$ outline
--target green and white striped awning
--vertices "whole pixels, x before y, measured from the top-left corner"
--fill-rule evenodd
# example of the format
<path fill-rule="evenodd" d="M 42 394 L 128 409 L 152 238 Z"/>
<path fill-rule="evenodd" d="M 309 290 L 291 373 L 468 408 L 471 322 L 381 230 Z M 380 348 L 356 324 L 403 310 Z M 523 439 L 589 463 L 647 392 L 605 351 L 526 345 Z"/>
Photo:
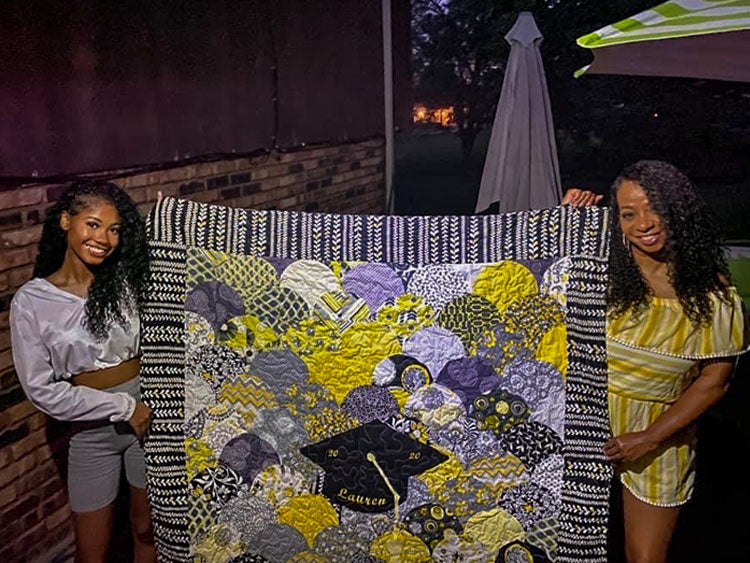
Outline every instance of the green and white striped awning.
<path fill-rule="evenodd" d="M 672 0 L 581 37 L 577 39 L 578 46 L 593 49 L 596 60 L 592 64 L 577 71 L 576 77 L 586 72 L 612 74 L 616 73 L 717 78 L 733 80 L 744 80 L 735 76 L 736 71 L 731 72 L 729 77 L 721 76 L 701 75 L 703 65 L 719 63 L 721 65 L 746 64 L 750 57 L 748 38 L 750 27 L 750 0 Z M 671 59 L 675 68 L 664 67 L 660 73 L 656 67 L 661 58 L 666 65 Z M 697 57 L 698 68 L 692 68 L 688 57 Z M 637 72 L 639 61 L 632 58 L 642 58 L 644 72 Z M 626 70 L 618 71 L 614 62 L 625 63 Z M 608 64 L 597 64 L 600 54 L 604 55 L 602 62 Z M 709 62 L 709 56 L 721 58 Z"/>

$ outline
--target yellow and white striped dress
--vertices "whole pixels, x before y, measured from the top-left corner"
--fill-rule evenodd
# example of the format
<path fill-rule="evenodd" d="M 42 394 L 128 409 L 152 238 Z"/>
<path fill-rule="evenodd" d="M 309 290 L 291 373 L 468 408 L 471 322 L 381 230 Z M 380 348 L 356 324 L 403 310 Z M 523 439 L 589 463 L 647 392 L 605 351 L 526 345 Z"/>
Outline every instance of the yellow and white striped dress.
<path fill-rule="evenodd" d="M 700 360 L 738 355 L 746 347 L 741 299 L 735 289 L 731 287 L 729 303 L 712 294 L 714 315 L 711 325 L 696 326 L 684 313 L 678 299 L 652 298 L 651 306 L 634 315 L 631 311 L 607 322 L 607 342 L 610 426 L 613 435 L 644 430 L 679 398 L 698 374 Z M 640 500 L 656 506 L 675 506 L 683 504 L 691 497 L 695 478 L 695 457 L 696 431 L 694 423 L 673 436 L 654 451 L 638 460 L 620 464 L 617 469 L 622 483 Z"/>

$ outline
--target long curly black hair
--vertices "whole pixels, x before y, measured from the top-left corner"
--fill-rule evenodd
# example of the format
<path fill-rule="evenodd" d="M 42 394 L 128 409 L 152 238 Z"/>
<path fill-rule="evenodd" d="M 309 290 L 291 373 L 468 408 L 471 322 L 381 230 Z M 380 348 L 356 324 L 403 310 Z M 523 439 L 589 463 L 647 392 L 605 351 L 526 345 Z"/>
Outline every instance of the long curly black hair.
<path fill-rule="evenodd" d="M 636 312 L 650 303 L 652 292 L 628 249 L 623 243 L 623 235 L 620 225 L 617 192 L 624 181 L 632 181 L 641 186 L 645 192 L 652 208 L 661 218 L 667 234 L 667 241 L 663 252 L 667 263 L 668 275 L 683 309 L 690 320 L 697 324 L 709 323 L 713 312 L 710 294 L 714 293 L 727 301 L 730 275 L 718 225 L 688 177 L 670 163 L 653 160 L 643 160 L 625 168 L 616 179 L 611 189 L 609 222 L 611 234 L 607 299 L 610 315 L 618 316 L 630 309 Z"/>
<path fill-rule="evenodd" d="M 88 292 L 85 308 L 87 329 L 96 339 L 105 339 L 113 322 L 124 325 L 126 321 L 125 312 L 129 314 L 141 310 L 149 269 L 144 222 L 130 196 L 115 184 L 101 181 L 80 181 L 72 184 L 65 190 L 58 201 L 49 209 L 44 225 L 33 277 L 47 277 L 61 268 L 67 250 L 67 235 L 60 225 L 61 214 L 65 211 L 72 215 L 78 214 L 88 206 L 92 198 L 104 199 L 114 205 L 119 214 L 121 223 L 119 244 L 112 254 L 96 267 L 90 267 L 95 276 Z"/>

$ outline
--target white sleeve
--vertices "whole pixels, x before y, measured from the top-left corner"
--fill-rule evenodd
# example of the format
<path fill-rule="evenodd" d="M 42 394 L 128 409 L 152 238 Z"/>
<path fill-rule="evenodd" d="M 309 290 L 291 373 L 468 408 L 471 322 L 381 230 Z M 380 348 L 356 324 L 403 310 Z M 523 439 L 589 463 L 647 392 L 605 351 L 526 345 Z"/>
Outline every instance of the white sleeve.
<path fill-rule="evenodd" d="M 11 344 L 15 369 L 22 387 L 30 401 L 43 412 L 56 419 L 66 421 L 84 421 L 108 419 L 113 422 L 130 420 L 136 405 L 135 399 L 126 393 L 110 393 L 83 386 L 73 386 L 69 381 L 54 381 L 54 374 L 48 350 L 41 338 L 39 326 L 34 317 L 32 307 L 19 307 L 16 299 L 11 303 L 10 316 Z"/>

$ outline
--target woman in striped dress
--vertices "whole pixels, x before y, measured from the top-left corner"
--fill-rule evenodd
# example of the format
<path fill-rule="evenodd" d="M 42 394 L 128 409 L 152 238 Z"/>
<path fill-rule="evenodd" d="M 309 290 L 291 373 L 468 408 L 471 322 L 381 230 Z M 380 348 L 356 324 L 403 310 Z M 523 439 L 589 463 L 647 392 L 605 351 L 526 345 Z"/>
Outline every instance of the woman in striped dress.
<path fill-rule="evenodd" d="M 607 348 L 609 380 L 609 406 L 612 437 L 603 448 L 608 458 L 617 464 L 616 471 L 622 484 L 627 561 L 665 561 L 681 505 L 691 499 L 695 478 L 696 419 L 726 393 L 736 358 L 746 344 L 741 298 L 731 285 L 718 229 L 689 179 L 672 165 L 658 161 L 641 161 L 625 169 L 613 184 L 610 206 L 611 241 L 608 298 Z M 575 204 L 577 193 L 565 198 Z"/>

